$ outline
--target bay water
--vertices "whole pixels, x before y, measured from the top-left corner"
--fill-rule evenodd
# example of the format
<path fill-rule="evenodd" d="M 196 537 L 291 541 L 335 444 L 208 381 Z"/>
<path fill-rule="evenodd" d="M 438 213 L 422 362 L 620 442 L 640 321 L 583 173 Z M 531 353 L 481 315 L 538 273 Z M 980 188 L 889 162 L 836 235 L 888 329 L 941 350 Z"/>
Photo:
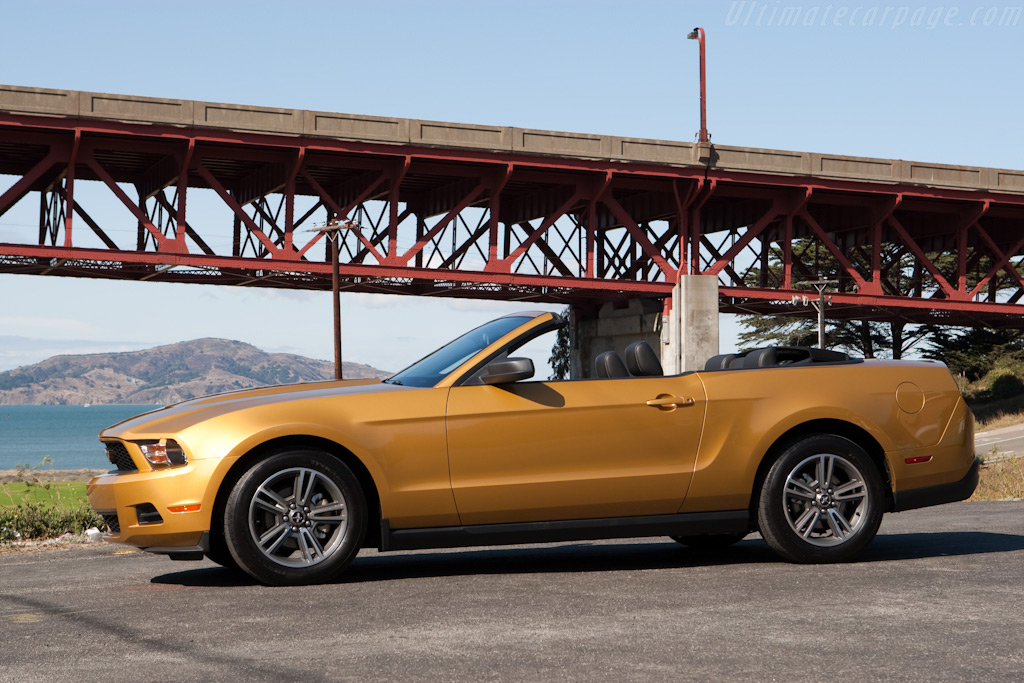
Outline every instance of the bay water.
<path fill-rule="evenodd" d="M 47 457 L 53 462 L 45 465 L 44 469 L 111 469 L 112 465 L 107 460 L 104 448 L 98 440 L 99 431 L 139 414 L 153 410 L 159 407 L 150 405 L 41 405 L 0 405 L 0 470 L 13 469 L 20 465 L 37 466 Z"/>

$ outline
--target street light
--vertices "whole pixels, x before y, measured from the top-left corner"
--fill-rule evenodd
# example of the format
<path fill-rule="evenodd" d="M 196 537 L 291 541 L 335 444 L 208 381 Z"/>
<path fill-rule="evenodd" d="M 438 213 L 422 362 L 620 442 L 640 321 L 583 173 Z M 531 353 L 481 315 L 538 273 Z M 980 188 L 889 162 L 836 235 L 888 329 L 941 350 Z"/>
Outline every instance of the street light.
<path fill-rule="evenodd" d="M 700 27 L 695 27 L 687 36 L 688 39 L 698 40 L 699 48 L 700 80 L 700 111 L 701 125 L 698 140 L 699 143 L 709 143 L 709 134 L 707 129 L 706 112 L 706 79 L 705 56 L 705 33 L 704 29 Z"/>
<path fill-rule="evenodd" d="M 315 230 L 324 233 L 331 245 L 332 275 L 333 314 L 334 322 L 334 340 L 335 380 L 343 380 L 342 359 L 340 291 L 340 272 L 339 258 L 340 242 L 339 231 L 344 230 L 360 229 L 358 224 L 350 220 L 343 222 L 337 217 L 333 217 L 323 226 Z"/>

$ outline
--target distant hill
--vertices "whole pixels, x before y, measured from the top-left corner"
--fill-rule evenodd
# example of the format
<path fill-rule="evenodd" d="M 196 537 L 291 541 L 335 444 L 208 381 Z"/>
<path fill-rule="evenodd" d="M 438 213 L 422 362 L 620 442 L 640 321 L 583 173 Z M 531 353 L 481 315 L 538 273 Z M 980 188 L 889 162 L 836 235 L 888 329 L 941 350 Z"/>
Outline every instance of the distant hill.
<path fill-rule="evenodd" d="M 334 377 L 333 363 L 290 354 L 267 353 L 247 343 L 221 339 L 206 338 L 131 352 L 55 356 L 39 363 L 0 373 L 0 405 L 51 404 L 168 404 L 210 394 L 269 385 L 328 380 Z M 346 379 L 387 377 L 389 373 L 361 364 L 344 362 L 342 371 Z"/>

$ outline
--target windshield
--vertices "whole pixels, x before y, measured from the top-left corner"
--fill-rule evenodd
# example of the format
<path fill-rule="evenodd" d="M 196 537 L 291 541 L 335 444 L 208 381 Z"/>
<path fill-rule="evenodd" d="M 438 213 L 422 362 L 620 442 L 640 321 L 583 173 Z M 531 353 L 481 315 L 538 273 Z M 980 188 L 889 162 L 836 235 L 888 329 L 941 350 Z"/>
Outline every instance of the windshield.
<path fill-rule="evenodd" d="M 393 376 L 385 381 L 387 383 L 419 387 L 432 387 L 470 358 L 510 331 L 530 320 L 531 316 L 510 316 L 491 321 L 463 335 Z"/>

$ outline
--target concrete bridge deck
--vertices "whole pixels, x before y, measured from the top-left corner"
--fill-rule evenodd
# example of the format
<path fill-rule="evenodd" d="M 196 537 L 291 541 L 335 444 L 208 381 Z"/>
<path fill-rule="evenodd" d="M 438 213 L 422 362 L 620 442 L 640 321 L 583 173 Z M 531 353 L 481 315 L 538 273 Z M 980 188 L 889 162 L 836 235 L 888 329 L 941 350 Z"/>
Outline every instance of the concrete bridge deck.
<path fill-rule="evenodd" d="M 685 167 L 708 165 L 707 152 L 694 143 L 590 134 L 293 109 L 4 85 L 0 85 L 0 113 L 79 119 L 87 126 L 89 121 L 106 121 L 249 133 L 293 136 L 390 145 L 406 145 L 497 154 L 539 155 L 574 160 L 605 161 Z M 1024 171 L 902 160 L 717 145 L 711 163 L 715 169 L 726 172 L 800 176 L 815 179 L 904 185 L 1024 195 Z M 958 143 L 937 142 L 936 157 L 942 157 L 944 145 Z"/>

